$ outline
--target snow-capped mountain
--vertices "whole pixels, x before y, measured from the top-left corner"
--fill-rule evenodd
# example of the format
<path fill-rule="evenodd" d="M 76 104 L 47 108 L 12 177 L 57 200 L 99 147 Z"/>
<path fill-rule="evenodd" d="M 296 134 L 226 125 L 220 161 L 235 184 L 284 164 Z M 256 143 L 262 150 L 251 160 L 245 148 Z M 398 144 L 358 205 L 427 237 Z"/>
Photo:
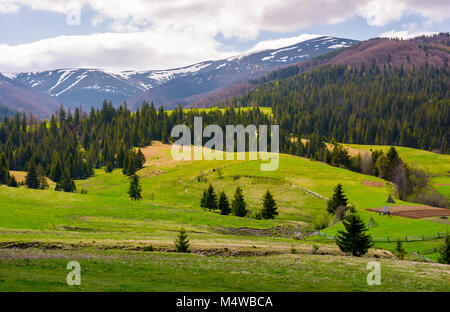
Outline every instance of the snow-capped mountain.
<path fill-rule="evenodd" d="M 4 80 L 16 87 L 23 87 L 51 97 L 65 106 L 73 108 L 81 106 L 86 110 L 93 106 L 98 108 L 104 100 L 110 100 L 116 105 L 128 101 L 129 107 L 136 109 L 143 101 L 154 102 L 156 106 L 163 105 L 168 109 L 180 104 L 186 105 L 213 91 L 230 85 L 234 83 L 258 77 L 280 67 L 306 60 L 343 47 L 348 47 L 358 42 L 354 40 L 343 39 L 327 36 L 322 36 L 290 46 L 277 49 L 252 52 L 222 60 L 208 61 L 181 68 L 166 70 L 128 71 L 116 72 L 98 69 L 89 69 L 80 68 L 12 74 L 4 72 L 0 77 L 0 81 Z"/>

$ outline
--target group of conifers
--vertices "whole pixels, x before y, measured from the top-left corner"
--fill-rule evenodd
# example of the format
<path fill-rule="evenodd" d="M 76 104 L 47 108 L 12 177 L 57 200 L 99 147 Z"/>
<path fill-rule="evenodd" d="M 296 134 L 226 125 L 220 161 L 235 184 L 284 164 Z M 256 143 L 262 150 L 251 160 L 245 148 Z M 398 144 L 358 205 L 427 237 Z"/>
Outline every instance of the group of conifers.
<path fill-rule="evenodd" d="M 242 188 L 240 186 L 236 187 L 233 200 L 230 205 L 230 203 L 227 196 L 224 191 L 220 192 L 218 198 L 217 196 L 211 183 L 206 191 L 204 191 L 201 199 L 200 206 L 205 210 L 213 211 L 215 210 L 219 210 L 221 215 L 227 215 L 232 214 L 239 217 L 249 216 L 250 212 L 247 208 L 247 205 L 245 201 Z M 260 213 L 255 213 L 253 216 L 258 219 L 274 219 L 278 214 L 277 209 L 277 205 L 270 191 L 267 191 L 264 195 L 262 201 L 262 208 Z"/>

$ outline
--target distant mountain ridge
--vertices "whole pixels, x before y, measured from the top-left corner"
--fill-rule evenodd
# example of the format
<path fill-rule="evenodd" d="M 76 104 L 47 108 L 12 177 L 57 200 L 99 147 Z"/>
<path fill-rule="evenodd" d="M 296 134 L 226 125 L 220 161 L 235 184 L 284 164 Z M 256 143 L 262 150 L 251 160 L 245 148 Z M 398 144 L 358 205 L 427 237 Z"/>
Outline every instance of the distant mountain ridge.
<path fill-rule="evenodd" d="M 0 74 L 0 104 L 12 109 L 27 112 L 32 112 L 40 117 L 49 116 L 60 103 L 65 106 L 73 109 L 80 106 L 85 110 L 95 107 L 99 107 L 104 100 L 111 100 L 115 106 L 126 102 L 131 109 L 137 109 L 143 101 L 154 102 L 156 106 L 162 105 L 168 110 L 180 104 L 185 106 L 198 101 L 215 91 L 249 79 L 257 78 L 279 68 L 328 53 L 330 51 L 359 43 L 355 40 L 338 38 L 327 36 L 322 36 L 285 47 L 246 53 L 226 59 L 213 61 L 207 61 L 180 68 L 165 70 L 131 71 L 124 71 L 116 72 L 98 69 L 83 68 L 61 69 L 46 71 L 11 74 L 7 73 Z M 20 94 L 19 89 L 25 90 Z"/>
<path fill-rule="evenodd" d="M 194 103 L 190 104 L 187 108 L 195 108 L 210 107 L 227 100 L 235 96 L 239 96 L 253 90 L 263 83 L 275 79 L 282 79 L 291 76 L 310 71 L 318 67 L 326 65 L 344 65 L 360 68 L 363 64 L 367 69 L 374 61 L 380 69 L 385 66 L 389 68 L 398 68 L 402 67 L 406 70 L 428 65 L 438 67 L 448 66 L 448 61 L 450 58 L 450 35 L 447 33 L 442 33 L 437 35 L 425 37 L 420 37 L 408 40 L 396 40 L 384 38 L 376 38 L 367 40 L 343 49 L 331 52 L 306 61 L 295 64 L 282 69 L 271 72 L 269 75 L 258 77 L 257 79 L 249 80 L 239 84 L 235 84 L 226 88 L 212 92 L 208 96 L 198 100 Z"/>

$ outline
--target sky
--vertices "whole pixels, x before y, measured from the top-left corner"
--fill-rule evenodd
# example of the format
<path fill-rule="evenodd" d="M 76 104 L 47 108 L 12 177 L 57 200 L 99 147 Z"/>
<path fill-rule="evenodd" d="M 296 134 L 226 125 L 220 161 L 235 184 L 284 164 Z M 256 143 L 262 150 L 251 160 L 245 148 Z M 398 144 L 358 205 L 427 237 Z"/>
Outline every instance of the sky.
<path fill-rule="evenodd" d="M 362 40 L 377 37 L 397 37 L 405 39 L 420 35 L 450 31 L 450 1 L 445 0 L 243 0 L 45 0 L 0 0 L 0 72 L 21 72 L 80 67 L 99 68 L 114 70 L 140 70 L 176 68 L 208 60 L 220 59 L 251 51 L 287 46 L 320 35 L 328 35 L 344 38 Z"/>

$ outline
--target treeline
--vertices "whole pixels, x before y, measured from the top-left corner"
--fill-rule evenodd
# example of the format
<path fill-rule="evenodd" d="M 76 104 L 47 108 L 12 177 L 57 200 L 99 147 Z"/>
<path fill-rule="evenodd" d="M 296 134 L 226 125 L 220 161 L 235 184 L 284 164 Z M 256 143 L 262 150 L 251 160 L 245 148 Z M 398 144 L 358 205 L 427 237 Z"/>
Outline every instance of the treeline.
<path fill-rule="evenodd" d="M 448 94 L 449 78 L 448 67 L 438 68 L 427 66 L 406 71 L 402 68 L 379 68 L 374 60 L 367 68 L 363 63 L 358 69 L 345 66 L 324 66 L 310 72 L 285 79 L 269 82 L 242 96 L 233 98 L 219 105 L 224 106 L 246 107 L 251 106 L 272 107 L 275 121 L 280 124 L 284 146 L 290 144 L 289 137 L 308 138 L 312 135 L 322 136 L 329 142 L 333 139 L 341 142 L 361 144 L 396 145 L 430 150 L 438 149 L 443 153 L 450 153 L 449 139 L 450 107 Z M 281 150 L 286 150 L 285 146 Z"/>
<path fill-rule="evenodd" d="M 141 152 L 135 148 L 151 145 L 152 140 L 157 140 L 166 143 L 173 141 L 170 137 L 171 131 L 175 125 L 186 124 L 193 130 L 194 117 L 199 116 L 203 117 L 203 125 L 216 124 L 224 128 L 229 124 L 256 124 L 271 124 L 269 117 L 258 109 L 246 111 L 229 108 L 223 112 L 219 111 L 200 112 L 196 111 L 183 111 L 181 107 L 169 113 L 161 107 L 157 110 L 153 104 L 143 103 L 142 107 L 135 113 L 131 113 L 125 104 L 116 108 L 109 102 L 105 101 L 101 109 L 96 110 L 92 108 L 89 114 L 84 113 L 77 109 L 73 112 L 67 111 L 62 107 L 47 121 L 37 122 L 35 118 L 28 118 L 23 114 L 16 113 L 12 118 L 5 118 L 0 124 L 0 155 L 5 155 L 7 170 L 29 171 L 31 165 L 36 168 L 36 176 L 46 176 L 58 183 L 71 179 L 82 179 L 87 178 L 93 174 L 93 169 L 104 167 L 106 171 L 110 172 L 116 168 L 122 168 L 124 173 L 131 176 L 144 165 L 145 159 Z"/>

